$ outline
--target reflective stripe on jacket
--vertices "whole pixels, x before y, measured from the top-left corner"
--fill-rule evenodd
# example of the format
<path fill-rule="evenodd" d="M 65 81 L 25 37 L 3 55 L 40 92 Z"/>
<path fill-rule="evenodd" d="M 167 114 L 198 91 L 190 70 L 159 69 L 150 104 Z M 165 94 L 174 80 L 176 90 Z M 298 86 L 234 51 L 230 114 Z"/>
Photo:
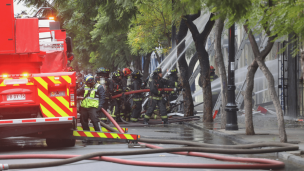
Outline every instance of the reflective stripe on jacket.
<path fill-rule="evenodd" d="M 92 88 L 92 89 L 87 86 L 84 87 L 85 92 L 84 93 L 84 97 L 86 97 L 81 103 L 81 107 L 88 108 L 93 108 L 91 107 L 98 108 L 99 106 L 99 95 L 96 93 L 100 84 L 96 83 L 94 88 Z M 87 97 L 87 95 L 89 92 L 90 90 L 90 93 Z"/>

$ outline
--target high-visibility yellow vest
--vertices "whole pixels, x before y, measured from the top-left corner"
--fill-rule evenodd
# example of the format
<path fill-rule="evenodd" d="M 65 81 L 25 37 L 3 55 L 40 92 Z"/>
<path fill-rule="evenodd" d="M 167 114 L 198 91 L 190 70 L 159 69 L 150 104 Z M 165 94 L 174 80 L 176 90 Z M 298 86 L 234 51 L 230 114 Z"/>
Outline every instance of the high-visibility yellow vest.
<path fill-rule="evenodd" d="M 81 103 L 81 107 L 88 108 L 93 108 L 91 107 L 98 108 L 99 104 L 99 98 L 97 94 L 96 93 L 100 84 L 95 84 L 95 87 L 93 88 L 92 89 L 87 86 L 85 86 L 84 91 L 85 89 L 84 97 L 86 97 L 83 101 Z M 87 95 L 89 91 L 90 89 L 91 91 L 90 96 L 89 94 L 87 98 L 86 95 L 87 97 Z"/>

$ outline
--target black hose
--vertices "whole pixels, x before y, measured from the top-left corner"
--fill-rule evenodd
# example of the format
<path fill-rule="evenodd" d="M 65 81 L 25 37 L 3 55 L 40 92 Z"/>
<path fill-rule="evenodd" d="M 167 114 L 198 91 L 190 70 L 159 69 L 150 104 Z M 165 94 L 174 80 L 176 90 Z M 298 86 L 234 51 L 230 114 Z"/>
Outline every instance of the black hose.
<path fill-rule="evenodd" d="M 292 147 L 286 147 L 266 149 L 256 149 L 250 150 L 250 153 L 248 150 L 238 149 L 220 149 L 216 148 L 186 147 L 169 148 L 161 149 L 138 150 L 130 151 L 124 151 L 98 152 L 92 153 L 80 156 L 62 160 L 57 161 L 45 162 L 34 163 L 14 164 L 9 164 L 9 169 L 20 169 L 33 168 L 48 167 L 55 166 L 77 162 L 82 160 L 89 159 L 96 156 L 114 156 L 135 155 L 145 154 L 162 153 L 183 152 L 203 152 L 212 153 L 233 154 L 249 154 L 270 153 L 272 152 L 291 151 L 299 149 L 294 146 Z"/>
<path fill-rule="evenodd" d="M 241 145 L 217 145 L 204 143 L 187 141 L 181 140 L 172 140 L 154 139 L 144 138 L 140 138 L 139 140 L 140 142 L 151 143 L 171 144 L 175 144 L 192 146 L 203 147 L 215 148 L 240 149 L 249 149 L 253 148 L 270 147 L 280 147 L 278 148 L 271 148 L 274 149 L 289 148 L 291 149 L 298 150 L 298 148 L 300 147 L 289 144 L 281 143 L 260 143 Z M 252 154 L 247 150 L 244 151 L 249 152 L 248 154 Z M 269 149 L 264 149 L 267 150 Z"/>
<path fill-rule="evenodd" d="M 102 126 L 111 131 L 112 132 L 118 132 L 118 131 L 112 128 L 112 127 L 101 121 L 100 122 L 101 126 Z"/>

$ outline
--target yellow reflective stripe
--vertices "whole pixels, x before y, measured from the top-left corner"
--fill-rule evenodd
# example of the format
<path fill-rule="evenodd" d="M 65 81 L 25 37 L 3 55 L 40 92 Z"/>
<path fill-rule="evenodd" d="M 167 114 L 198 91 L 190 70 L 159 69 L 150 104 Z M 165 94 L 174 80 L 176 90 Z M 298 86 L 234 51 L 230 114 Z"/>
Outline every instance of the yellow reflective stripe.
<path fill-rule="evenodd" d="M 71 108 L 69 108 L 69 103 L 65 98 L 61 97 L 56 97 L 60 102 L 72 112 L 73 112 L 73 109 Z"/>
<path fill-rule="evenodd" d="M 25 85 L 34 85 L 34 83 L 33 82 L 29 82 Z"/>
<path fill-rule="evenodd" d="M 55 103 L 47 96 L 38 88 L 37 87 L 38 91 L 38 95 L 48 104 L 63 117 L 68 117 L 69 115 L 67 114 Z"/>
<path fill-rule="evenodd" d="M 52 113 L 41 104 L 40 105 L 41 109 L 43 114 L 44 114 L 48 117 L 55 117 Z"/>
<path fill-rule="evenodd" d="M 60 84 L 62 83 L 58 80 L 55 80 L 55 78 L 54 80 L 55 76 L 48 76 L 49 79 L 55 84 Z"/>
<path fill-rule="evenodd" d="M 79 126 L 78 125 L 77 130 L 82 131 L 83 131 L 83 128 Z M 90 131 L 95 131 L 94 128 L 95 127 L 89 127 Z"/>
<path fill-rule="evenodd" d="M 13 86 L 21 86 L 18 84 L 13 84 Z"/>
<path fill-rule="evenodd" d="M 114 116 L 115 112 L 115 106 L 113 107 L 112 116 Z"/>
<path fill-rule="evenodd" d="M 107 136 L 103 133 L 97 132 L 98 135 L 102 138 L 107 138 Z"/>
<path fill-rule="evenodd" d="M 34 77 L 34 78 L 38 83 L 39 81 L 39 85 L 40 83 L 47 91 L 48 89 L 48 83 L 44 81 L 41 77 Z"/>
<path fill-rule="evenodd" d="M 113 133 L 109 133 L 111 134 L 113 138 L 122 139 L 117 135 L 119 134 Z"/>
<path fill-rule="evenodd" d="M 129 140 L 134 140 L 132 136 L 129 134 L 124 134 L 125 137 Z"/>
<path fill-rule="evenodd" d="M 80 135 L 77 131 L 73 131 L 73 136 L 77 136 L 80 137 Z"/>
<path fill-rule="evenodd" d="M 67 88 L 67 96 L 69 96 L 69 88 Z"/>
<path fill-rule="evenodd" d="M 86 135 L 88 137 L 94 137 L 91 132 L 87 131 L 83 131 Z"/>
<path fill-rule="evenodd" d="M 68 76 L 61 76 L 63 79 L 69 83 L 71 83 L 71 78 Z"/>
<path fill-rule="evenodd" d="M 103 132 L 109 132 L 106 128 L 102 127 L 101 130 Z M 78 125 L 77 130 L 82 131 L 83 131 L 83 129 L 80 125 L 79 127 Z M 95 131 L 94 127 L 89 127 L 90 131 Z M 126 128 L 121 128 L 125 131 L 126 131 Z M 113 129 L 117 130 L 117 128 L 113 127 Z"/>
<path fill-rule="evenodd" d="M 78 125 L 77 130 L 82 131 L 83 129 L 83 128 L 79 126 Z"/>

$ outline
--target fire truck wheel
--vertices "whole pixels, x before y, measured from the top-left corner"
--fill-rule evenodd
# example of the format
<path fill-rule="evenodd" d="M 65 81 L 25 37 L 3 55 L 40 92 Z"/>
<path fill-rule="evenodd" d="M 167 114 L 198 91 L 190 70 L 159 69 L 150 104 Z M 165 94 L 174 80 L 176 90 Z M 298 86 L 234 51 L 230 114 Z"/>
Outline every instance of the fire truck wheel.
<path fill-rule="evenodd" d="M 51 148 L 58 147 L 60 147 L 60 143 L 61 145 L 60 140 L 61 139 L 53 139 L 47 138 L 46 141 L 47 146 Z"/>
<path fill-rule="evenodd" d="M 71 147 L 75 146 L 75 142 L 77 142 L 73 139 L 53 139 L 47 138 L 46 141 L 47 146 L 51 148 L 62 147 Z"/>
<path fill-rule="evenodd" d="M 76 142 L 76 140 L 74 139 L 63 139 L 62 142 L 63 147 L 74 147 Z"/>

